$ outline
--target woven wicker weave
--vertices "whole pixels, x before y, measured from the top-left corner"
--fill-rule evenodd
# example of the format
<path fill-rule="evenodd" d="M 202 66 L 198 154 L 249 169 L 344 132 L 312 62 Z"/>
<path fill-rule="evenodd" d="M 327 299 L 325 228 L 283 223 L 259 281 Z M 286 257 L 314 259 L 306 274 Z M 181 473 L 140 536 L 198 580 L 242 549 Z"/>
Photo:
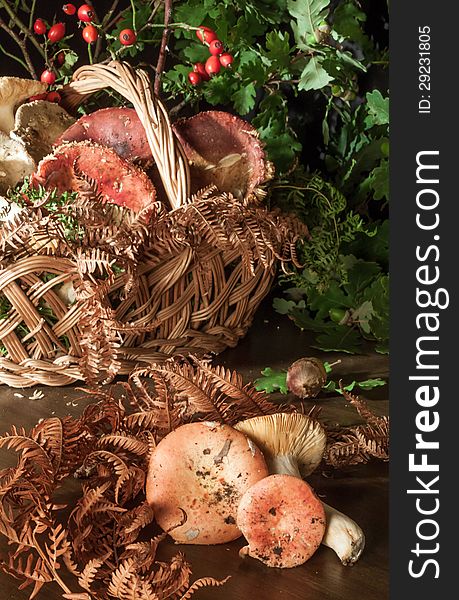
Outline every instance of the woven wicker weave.
<path fill-rule="evenodd" d="M 119 373 L 129 373 L 136 365 L 160 360 L 171 355 L 219 353 L 228 347 L 233 347 L 246 332 L 260 303 L 270 289 L 278 264 L 291 260 L 296 239 L 305 231 L 299 226 L 295 231 L 278 215 L 260 207 L 252 207 L 220 193 L 189 199 L 189 165 L 173 133 L 167 113 L 160 101 L 153 96 L 147 75 L 122 63 L 83 67 L 76 72 L 72 82 L 62 91 L 66 107 L 75 109 L 86 96 L 104 88 L 111 88 L 131 102 L 141 120 L 170 205 L 162 225 L 148 248 L 138 260 L 138 284 L 126 299 L 119 300 L 119 292 L 124 286 L 126 275 L 120 274 L 108 292 L 108 304 L 114 309 L 117 321 L 145 325 L 158 324 L 142 333 L 120 333 L 120 346 L 118 351 Z M 83 378 L 78 362 L 82 354 L 80 322 L 85 313 L 84 302 L 66 306 L 56 291 L 59 285 L 78 276 L 71 261 L 51 256 L 26 256 L 0 266 L 0 294 L 5 296 L 12 307 L 6 319 L 0 321 L 0 339 L 8 354 L 0 360 L 0 382 L 15 387 L 28 387 L 36 384 L 63 385 Z M 278 236 L 278 247 L 260 251 L 260 242 L 250 258 L 244 256 L 236 241 L 221 234 L 213 239 L 196 236 L 192 225 L 193 213 L 203 221 L 213 202 L 220 212 L 222 232 L 228 219 L 236 222 L 249 216 L 263 229 L 263 220 Z M 37 310 L 39 302 L 47 302 L 58 322 L 50 326 Z M 30 333 L 21 338 L 17 329 L 23 323 Z M 51 273 L 58 276 L 44 282 L 43 273 Z M 66 336 L 66 347 L 62 343 L 62 336 Z"/>

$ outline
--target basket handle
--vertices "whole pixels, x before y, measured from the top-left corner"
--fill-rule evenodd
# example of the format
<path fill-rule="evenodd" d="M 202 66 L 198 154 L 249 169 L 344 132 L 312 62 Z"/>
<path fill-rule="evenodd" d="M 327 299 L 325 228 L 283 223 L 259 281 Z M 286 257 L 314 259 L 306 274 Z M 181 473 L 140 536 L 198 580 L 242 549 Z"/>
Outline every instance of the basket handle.
<path fill-rule="evenodd" d="M 83 101 L 84 97 L 92 94 L 102 89 L 110 87 L 132 103 L 145 130 L 148 142 L 165 190 L 172 209 L 178 208 L 186 203 L 190 193 L 190 178 L 188 161 L 179 142 L 174 135 L 166 109 L 159 99 L 153 94 L 149 78 L 146 72 L 140 69 L 135 70 L 126 62 L 113 61 L 105 65 L 101 64 L 91 65 L 81 67 L 75 71 L 71 82 L 62 88 L 62 94 L 65 105 L 70 109 L 74 109 Z"/>

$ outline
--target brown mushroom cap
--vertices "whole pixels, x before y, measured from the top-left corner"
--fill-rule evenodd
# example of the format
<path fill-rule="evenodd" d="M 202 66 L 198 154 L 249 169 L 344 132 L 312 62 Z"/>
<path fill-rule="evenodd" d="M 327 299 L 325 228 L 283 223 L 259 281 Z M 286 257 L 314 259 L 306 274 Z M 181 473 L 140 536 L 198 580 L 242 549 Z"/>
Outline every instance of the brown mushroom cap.
<path fill-rule="evenodd" d="M 173 124 L 173 129 L 182 146 L 190 164 L 191 192 L 194 193 L 210 185 L 215 185 L 220 192 L 227 192 L 240 199 L 265 196 L 262 186 L 273 177 L 273 168 L 267 159 L 256 129 L 243 119 L 222 111 L 209 111 L 200 113 L 190 118 L 182 119 Z"/>
<path fill-rule="evenodd" d="M 261 561 L 271 567 L 289 568 L 301 565 L 313 555 L 320 545 L 325 531 L 325 512 L 321 502 L 307 483 L 296 477 L 288 475 L 271 475 L 255 484 L 244 494 L 239 505 L 237 516 L 237 523 L 248 543 L 240 552 L 242 556 L 247 554 Z"/>
<path fill-rule="evenodd" d="M 39 81 L 14 77 L 0 77 L 0 130 L 8 134 L 14 127 L 14 118 L 15 110 L 19 105 L 30 97 L 46 91 L 47 85 Z"/>
<path fill-rule="evenodd" d="M 268 463 L 271 472 L 284 472 L 301 477 L 305 477 L 314 471 L 320 464 L 326 446 L 326 434 L 319 422 L 306 415 L 298 413 L 278 413 L 276 414 L 250 418 L 235 425 L 236 429 L 244 433 L 260 448 Z"/>
<path fill-rule="evenodd" d="M 185 424 L 163 438 L 151 455 L 147 476 L 146 491 L 147 500 L 153 507 L 158 524 L 167 531 L 174 527 L 170 534 L 178 543 L 199 544 L 215 544 L 228 542 L 240 537 L 241 533 L 236 524 L 237 509 L 243 494 L 255 483 L 268 475 L 268 469 L 262 454 L 246 436 L 229 426 L 213 422 Z M 183 518 L 182 509 L 188 518 L 181 527 L 174 528 Z"/>

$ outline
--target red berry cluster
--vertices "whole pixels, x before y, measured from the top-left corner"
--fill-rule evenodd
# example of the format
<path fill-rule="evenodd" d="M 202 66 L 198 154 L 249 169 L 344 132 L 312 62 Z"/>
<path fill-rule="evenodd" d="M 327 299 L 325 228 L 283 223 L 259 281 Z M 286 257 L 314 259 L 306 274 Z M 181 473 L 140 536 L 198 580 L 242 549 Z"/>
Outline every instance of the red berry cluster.
<path fill-rule="evenodd" d="M 78 19 L 82 24 L 86 24 L 82 29 L 82 37 L 88 44 L 92 44 L 96 42 L 99 36 L 99 32 L 97 27 L 93 21 L 95 14 L 94 9 L 88 4 L 83 4 L 77 9 L 75 5 L 69 3 L 63 5 L 62 9 L 65 14 L 72 16 L 76 14 Z M 41 35 L 47 34 L 48 41 L 51 43 L 59 42 L 65 35 L 65 23 L 57 23 L 51 27 L 47 33 L 47 24 L 39 18 L 34 21 L 34 30 L 36 34 Z M 131 29 L 126 29 L 120 32 L 119 37 L 121 44 L 126 45 L 133 45 L 137 39 L 136 33 Z"/>
<path fill-rule="evenodd" d="M 62 9 L 65 14 L 71 16 L 76 15 L 82 27 L 82 36 L 85 42 L 89 44 L 95 43 L 99 37 L 99 31 L 97 26 L 94 22 L 95 14 L 93 7 L 88 4 L 83 4 L 77 9 L 74 4 L 69 3 L 62 5 Z M 37 18 L 33 25 L 34 32 L 38 35 L 46 36 L 46 43 L 51 44 L 58 43 L 65 37 L 66 27 L 65 23 L 60 22 L 56 23 L 49 28 L 43 19 Z M 61 67 L 65 61 L 65 54 L 62 50 L 55 55 L 47 68 L 42 73 L 40 77 L 41 81 L 49 85 L 53 85 L 56 80 L 55 68 Z M 125 29 L 119 33 L 120 43 L 125 46 L 129 46 L 135 44 L 137 40 L 136 33 L 131 29 Z M 58 93 L 54 91 L 47 94 L 42 94 L 32 98 L 33 100 L 44 99 L 55 102 L 60 102 L 60 97 Z"/>
<path fill-rule="evenodd" d="M 205 64 L 198 62 L 193 65 L 193 71 L 189 72 L 188 77 L 189 82 L 193 85 L 198 85 L 203 81 L 208 81 L 210 77 L 218 73 L 223 65 L 225 68 L 230 66 L 234 59 L 232 55 L 224 50 L 223 44 L 218 38 L 215 32 L 211 29 L 205 26 L 200 26 L 196 32 L 197 37 L 202 43 L 207 45 L 211 56 L 207 60 Z"/>

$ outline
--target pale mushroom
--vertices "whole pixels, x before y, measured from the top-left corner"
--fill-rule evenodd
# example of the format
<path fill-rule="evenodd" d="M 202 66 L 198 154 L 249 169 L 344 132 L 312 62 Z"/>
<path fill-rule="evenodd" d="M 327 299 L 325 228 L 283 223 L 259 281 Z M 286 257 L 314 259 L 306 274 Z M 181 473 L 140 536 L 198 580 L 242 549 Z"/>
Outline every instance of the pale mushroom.
<path fill-rule="evenodd" d="M 288 474 L 299 478 L 306 477 L 320 464 L 325 447 L 326 437 L 324 430 L 318 422 L 306 415 L 295 413 L 279 413 L 272 415 L 251 418 L 237 424 L 235 428 L 248 436 L 262 451 L 268 464 L 271 473 L 277 473 Z M 352 565 L 358 560 L 365 546 L 365 537 L 363 531 L 350 517 L 323 503 L 326 516 L 326 529 L 322 544 L 334 550 L 344 565 Z"/>
<path fill-rule="evenodd" d="M 0 130 L 8 134 L 14 127 L 14 118 L 16 108 L 30 97 L 40 94 L 46 91 L 47 85 L 39 81 L 29 79 L 25 79 L 13 77 L 0 77 Z"/>
<path fill-rule="evenodd" d="M 240 502 L 237 515 L 237 524 L 249 544 L 240 550 L 240 556 L 248 555 L 258 559 L 270 567 L 291 568 L 303 564 L 316 552 L 323 538 L 326 525 L 324 507 L 311 488 L 305 481 L 293 476 L 278 474 L 264 478 L 247 490 Z"/>
<path fill-rule="evenodd" d="M 228 542 L 240 537 L 241 533 L 236 523 L 238 505 L 244 493 L 255 483 L 269 474 L 263 455 L 247 437 L 230 426 L 213 422 L 184 424 L 163 438 L 152 453 L 149 464 L 146 486 L 146 498 L 154 510 L 156 521 L 164 531 L 169 531 L 175 542 L 191 544 L 215 544 Z M 183 519 L 183 512 L 186 516 L 186 523 L 177 527 Z"/>
<path fill-rule="evenodd" d="M 34 172 L 36 165 L 34 161 L 23 145 L 19 142 L 10 138 L 4 133 L 0 131 L 0 193 L 3 193 Z"/>
<path fill-rule="evenodd" d="M 55 103 L 42 100 L 38 100 L 22 104 L 18 109 L 15 116 L 14 130 L 10 134 L 11 137 L 23 143 L 29 153 L 37 163 L 45 156 L 52 152 L 53 144 L 65 130 L 75 122 L 75 119 L 68 114 L 62 107 Z"/>

